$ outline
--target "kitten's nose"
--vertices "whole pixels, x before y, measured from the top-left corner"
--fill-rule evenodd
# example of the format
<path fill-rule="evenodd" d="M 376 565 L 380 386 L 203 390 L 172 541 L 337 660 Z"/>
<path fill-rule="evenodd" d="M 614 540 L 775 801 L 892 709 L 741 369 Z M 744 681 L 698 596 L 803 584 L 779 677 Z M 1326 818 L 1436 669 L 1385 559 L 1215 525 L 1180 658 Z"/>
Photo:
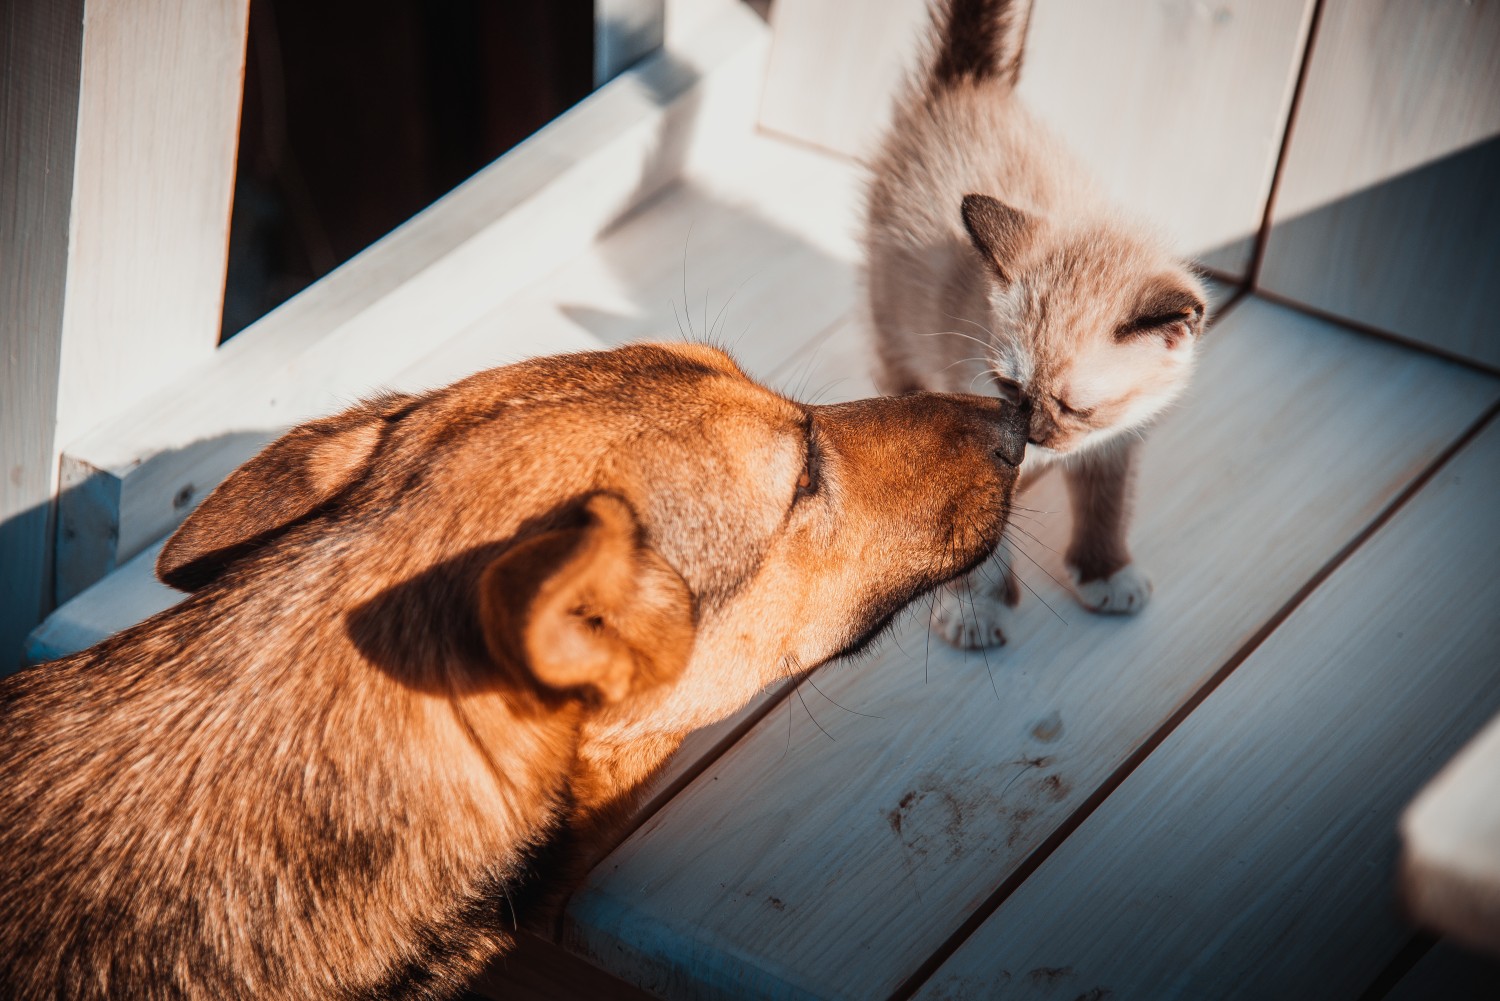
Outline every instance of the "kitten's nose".
<path fill-rule="evenodd" d="M 1022 463 L 1029 435 L 1032 405 L 1029 399 L 1023 398 L 1019 404 L 1002 404 L 1000 445 L 995 454 L 1010 466 L 1017 467 Z"/>

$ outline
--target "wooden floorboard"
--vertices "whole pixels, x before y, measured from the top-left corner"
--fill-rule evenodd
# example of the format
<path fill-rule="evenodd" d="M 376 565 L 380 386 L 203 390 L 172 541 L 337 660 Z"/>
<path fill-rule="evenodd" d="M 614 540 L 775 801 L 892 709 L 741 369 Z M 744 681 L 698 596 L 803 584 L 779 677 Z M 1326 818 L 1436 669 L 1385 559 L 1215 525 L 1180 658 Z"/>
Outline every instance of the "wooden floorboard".
<path fill-rule="evenodd" d="M 1494 499 L 1500 492 L 1500 429 L 1497 423 L 1468 445 L 1235 671 L 930 980 L 919 999 L 950 998 L 983 984 L 1010 983 L 1008 997 L 1047 999 L 1098 991 L 1121 997 L 1355 1000 L 1412 935 L 1396 904 L 1397 817 L 1413 795 L 1500 707 L 1500 580 L 1493 572 L 1500 558 Z"/>
<path fill-rule="evenodd" d="M 520 299 L 548 302 L 609 345 L 644 339 L 706 339 L 729 349 L 752 376 L 768 377 L 849 312 L 855 297 L 856 167 L 836 158 L 763 137 L 754 137 L 712 174 L 692 173 L 606 234 L 588 253 L 567 264 Z"/>
<path fill-rule="evenodd" d="M 1147 448 L 1136 532 L 1136 555 L 1157 577 L 1154 605 L 1138 620 L 1099 619 L 1080 612 L 1053 580 L 1067 525 L 1059 485 L 1043 482 L 1017 525 L 1040 538 L 1020 541 L 1043 568 L 1022 571 L 1055 614 L 1037 600 L 1025 601 L 1009 647 L 983 658 L 928 645 L 924 621 L 914 620 L 868 663 L 827 667 L 782 710 L 768 716 L 600 866 L 570 911 L 567 942 L 619 976 L 670 997 L 887 997 L 1145 739 L 1495 401 L 1497 383 L 1457 366 L 1359 337 L 1254 299 L 1236 308 L 1211 340 L 1192 398 L 1166 420 Z"/>

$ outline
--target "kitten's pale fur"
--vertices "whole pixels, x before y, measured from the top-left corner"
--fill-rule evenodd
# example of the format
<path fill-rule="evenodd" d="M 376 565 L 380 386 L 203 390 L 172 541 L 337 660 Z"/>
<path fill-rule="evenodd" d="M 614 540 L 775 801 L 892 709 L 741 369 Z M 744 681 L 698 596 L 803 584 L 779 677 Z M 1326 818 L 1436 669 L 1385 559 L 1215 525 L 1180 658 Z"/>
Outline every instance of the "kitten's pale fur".
<path fill-rule="evenodd" d="M 906 88 L 873 168 L 866 232 L 866 282 L 885 390 L 990 391 L 1033 406 L 1031 441 L 1024 471 L 1032 475 L 1061 460 L 1072 499 L 1075 529 L 1065 557 L 1082 604 L 1097 612 L 1132 613 L 1145 606 L 1151 582 L 1133 565 L 1126 539 L 1137 443 L 1142 429 L 1184 390 L 1207 310 L 1203 285 L 1150 231 L 1113 209 L 1093 180 L 1052 135 L 1030 116 L 1015 96 L 1029 5 L 998 0 L 937 0 L 935 40 L 926 75 Z M 1020 594 L 1005 551 L 992 564 L 939 592 L 933 626 L 955 646 L 974 647 L 1004 643 L 1004 619 Z"/>

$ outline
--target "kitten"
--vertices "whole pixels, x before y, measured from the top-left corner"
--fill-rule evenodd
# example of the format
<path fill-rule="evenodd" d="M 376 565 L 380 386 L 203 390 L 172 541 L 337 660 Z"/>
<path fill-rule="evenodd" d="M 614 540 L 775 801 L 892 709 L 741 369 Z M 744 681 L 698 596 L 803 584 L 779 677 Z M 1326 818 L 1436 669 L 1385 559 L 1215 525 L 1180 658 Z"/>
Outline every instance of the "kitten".
<path fill-rule="evenodd" d="M 1139 432 L 1186 388 L 1206 313 L 1205 289 L 1194 273 L 1168 253 L 1154 234 L 1119 214 L 1056 138 L 1033 119 L 1015 96 L 1029 4 L 1004 0 L 939 0 L 934 10 L 935 38 L 926 73 L 899 98 L 888 134 L 875 161 L 868 195 L 865 275 L 884 391 L 988 391 L 1032 407 L 1027 477 L 1062 461 L 1074 516 L 1073 536 L 1065 555 L 1081 604 L 1096 612 L 1135 613 L 1152 592 L 1149 579 L 1133 565 L 1126 537 Z M 1003 644 L 1005 616 L 1020 596 L 1004 551 L 989 565 L 939 592 L 932 624 L 947 641 L 964 648 Z"/>

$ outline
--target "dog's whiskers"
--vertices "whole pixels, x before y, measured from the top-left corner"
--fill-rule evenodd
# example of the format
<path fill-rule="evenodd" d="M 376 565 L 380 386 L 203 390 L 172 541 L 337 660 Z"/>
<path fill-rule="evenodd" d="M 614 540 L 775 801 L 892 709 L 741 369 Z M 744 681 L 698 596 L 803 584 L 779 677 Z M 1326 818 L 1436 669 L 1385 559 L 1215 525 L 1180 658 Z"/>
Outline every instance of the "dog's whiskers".
<path fill-rule="evenodd" d="M 854 715 L 860 716 L 871 719 L 884 719 L 885 717 L 877 715 L 868 714 L 849 709 L 843 706 L 823 692 L 819 686 L 813 681 L 811 674 L 809 674 L 806 679 L 807 683 L 811 685 L 824 699 L 839 708 Z"/>
<path fill-rule="evenodd" d="M 1049 546 L 1038 537 L 1029 531 L 1013 523 L 1007 523 L 1007 530 L 1014 529 L 1055 555 L 1062 555 Z"/>
<path fill-rule="evenodd" d="M 1066 625 L 1070 625 L 1066 619 L 1058 613 L 1056 609 L 1044 598 L 1017 572 L 1013 565 L 1007 562 L 1006 564 L 1002 555 L 1001 559 L 1012 576 L 1035 597 L 1045 605 L 1052 613 L 1055 616 Z M 1044 567 L 1042 568 L 1044 573 L 1046 573 L 1061 588 L 1062 586 L 1051 574 L 1046 572 Z M 1033 559 L 1032 563 L 1036 563 Z M 1029 554 L 1027 559 L 1030 559 Z"/>
<path fill-rule="evenodd" d="M 980 644 L 979 648 L 986 667 L 988 677 L 997 702 L 1001 701 L 994 678 L 992 667 L 988 659 L 987 649 L 977 615 L 977 608 L 974 602 L 971 583 L 966 579 L 965 586 L 969 593 L 971 615 L 974 620 L 976 635 Z"/>
<path fill-rule="evenodd" d="M 832 741 L 836 739 L 822 725 L 811 712 L 801 692 L 800 684 L 793 690 L 803 705 L 807 714 L 821 732 Z"/>

